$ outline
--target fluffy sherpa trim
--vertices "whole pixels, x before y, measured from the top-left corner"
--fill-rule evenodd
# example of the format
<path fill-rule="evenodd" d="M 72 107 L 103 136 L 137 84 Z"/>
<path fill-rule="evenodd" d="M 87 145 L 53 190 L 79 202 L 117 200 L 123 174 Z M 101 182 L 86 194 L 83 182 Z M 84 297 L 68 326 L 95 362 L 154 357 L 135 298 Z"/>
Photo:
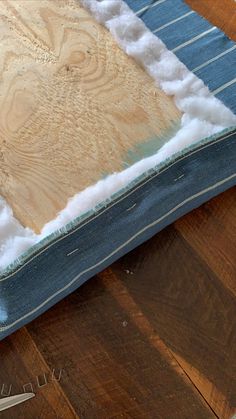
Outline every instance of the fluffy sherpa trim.
<path fill-rule="evenodd" d="M 14 217 L 11 209 L 4 200 L 0 198 L 0 270 L 4 269 L 30 247 L 56 230 L 64 226 L 78 216 L 93 208 L 119 190 L 127 185 L 133 180 L 140 175 L 177 152 L 194 143 L 212 135 L 226 128 L 236 124 L 236 117 L 227 107 L 211 94 L 202 81 L 186 68 L 173 53 L 168 50 L 161 40 L 156 37 L 130 9 L 123 0 L 81 0 L 81 2 L 99 22 L 108 28 L 122 49 L 142 65 L 149 74 L 167 95 L 172 95 L 178 108 L 183 112 L 181 127 L 177 134 L 154 155 L 138 162 L 129 168 L 119 173 L 115 173 L 100 181 L 74 196 L 56 218 L 45 225 L 41 232 L 38 236 L 31 230 L 22 226 Z"/>

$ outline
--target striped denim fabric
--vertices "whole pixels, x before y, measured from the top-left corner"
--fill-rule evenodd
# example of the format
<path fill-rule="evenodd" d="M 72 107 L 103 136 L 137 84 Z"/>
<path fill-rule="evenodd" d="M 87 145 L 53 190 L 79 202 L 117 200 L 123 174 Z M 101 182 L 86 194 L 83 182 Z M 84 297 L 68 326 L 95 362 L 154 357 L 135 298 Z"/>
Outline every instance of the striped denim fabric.
<path fill-rule="evenodd" d="M 203 81 L 209 87 L 210 91 L 235 113 L 236 109 L 236 44 L 231 40 L 221 31 L 195 12 L 182 0 L 125 0 L 134 12 L 143 20 L 147 27 L 163 41 L 170 50 L 174 52 L 181 61 Z"/>
<path fill-rule="evenodd" d="M 32 320 L 73 291 L 94 275 L 104 269 L 116 260 L 142 243 L 183 215 L 225 190 L 235 185 L 236 180 L 235 165 L 236 143 L 236 129 L 223 133 L 219 136 L 205 140 L 199 145 L 195 144 L 186 152 L 160 165 L 133 182 L 126 191 L 123 191 L 87 219 L 76 221 L 62 235 L 60 231 L 55 232 L 53 240 L 45 240 L 41 247 L 29 256 L 25 261 L 12 271 L 0 278 L 0 340 Z"/>

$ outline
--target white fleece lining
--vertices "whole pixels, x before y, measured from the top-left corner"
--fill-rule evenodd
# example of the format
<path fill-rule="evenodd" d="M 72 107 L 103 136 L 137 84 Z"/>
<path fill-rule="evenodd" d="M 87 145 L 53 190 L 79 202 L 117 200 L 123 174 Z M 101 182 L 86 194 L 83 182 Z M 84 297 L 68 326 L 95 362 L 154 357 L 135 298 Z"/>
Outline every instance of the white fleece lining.
<path fill-rule="evenodd" d="M 162 41 L 155 36 L 122 0 L 81 0 L 81 2 L 99 22 L 108 28 L 122 49 L 140 63 L 166 94 L 174 97 L 176 105 L 183 113 L 180 131 L 171 139 L 154 155 L 138 162 L 122 172 L 113 174 L 82 191 L 69 200 L 67 206 L 60 212 L 56 218 L 45 225 L 39 235 L 35 234 L 31 229 L 23 227 L 14 217 L 12 210 L 7 204 L 4 199 L 0 198 L 0 272 L 32 246 L 47 236 L 79 216 L 94 208 L 100 203 L 109 198 L 140 175 L 177 152 L 194 143 L 236 124 L 236 117 L 225 105 L 212 95 L 202 81 L 186 68 L 184 64 L 180 62 L 176 56 L 166 48 Z"/>

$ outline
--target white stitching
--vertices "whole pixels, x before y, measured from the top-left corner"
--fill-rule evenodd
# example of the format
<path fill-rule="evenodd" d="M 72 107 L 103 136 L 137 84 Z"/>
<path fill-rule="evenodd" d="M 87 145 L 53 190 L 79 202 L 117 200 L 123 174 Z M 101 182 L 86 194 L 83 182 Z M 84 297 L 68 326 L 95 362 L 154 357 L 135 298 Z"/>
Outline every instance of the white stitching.
<path fill-rule="evenodd" d="M 67 284 L 59 290 L 49 297 L 36 308 L 35 308 L 20 318 L 16 320 L 11 324 L 0 328 L 0 331 L 8 330 L 18 323 L 35 313 L 44 306 L 55 297 L 70 287 L 77 280 L 83 275 L 89 271 L 94 269 L 103 263 L 114 255 L 141 234 L 150 228 L 156 225 L 187 203 L 209 191 L 214 189 L 219 186 L 225 183 L 232 178 L 236 177 L 236 173 L 199 192 L 186 199 L 155 221 L 144 227 L 138 232 L 131 237 L 124 243 L 114 250 L 107 256 L 100 261 L 93 265 L 89 268 L 87 268 L 83 271 L 77 275 Z"/>

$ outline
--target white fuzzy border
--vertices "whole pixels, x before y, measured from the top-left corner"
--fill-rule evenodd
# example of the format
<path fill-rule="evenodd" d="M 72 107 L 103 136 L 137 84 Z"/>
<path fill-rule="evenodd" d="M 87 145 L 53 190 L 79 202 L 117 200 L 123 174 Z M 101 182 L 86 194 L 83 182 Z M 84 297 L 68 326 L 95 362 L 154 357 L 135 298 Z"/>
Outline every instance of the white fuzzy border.
<path fill-rule="evenodd" d="M 184 64 L 180 62 L 176 56 L 166 48 L 162 41 L 155 36 L 122 0 L 80 0 L 84 7 L 88 9 L 95 19 L 108 28 L 122 49 L 142 65 L 149 74 L 166 94 L 173 96 L 176 104 L 183 114 L 181 127 L 177 134 L 154 155 L 138 162 L 129 168 L 119 173 L 115 173 L 82 191 L 70 199 L 66 207 L 60 212 L 56 218 L 45 225 L 41 232 L 38 236 L 31 230 L 22 226 L 14 217 L 11 209 L 1 197 L 0 200 L 0 271 L 5 268 L 33 245 L 79 216 L 90 210 L 116 192 L 125 187 L 133 180 L 140 175 L 177 152 L 194 143 L 212 135 L 226 128 L 236 124 L 236 117 L 226 106 L 212 95 L 202 81 L 186 68 Z"/>

